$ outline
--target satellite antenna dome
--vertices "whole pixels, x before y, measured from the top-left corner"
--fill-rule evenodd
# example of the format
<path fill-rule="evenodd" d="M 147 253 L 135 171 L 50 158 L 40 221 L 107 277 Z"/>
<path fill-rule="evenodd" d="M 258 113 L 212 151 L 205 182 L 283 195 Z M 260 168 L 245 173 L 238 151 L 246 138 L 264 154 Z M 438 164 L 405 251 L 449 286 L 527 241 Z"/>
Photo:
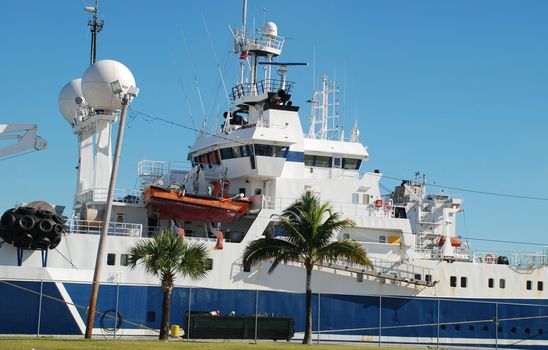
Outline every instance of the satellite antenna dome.
<path fill-rule="evenodd" d="M 119 86 L 115 87 L 121 89 L 121 95 L 124 95 L 130 87 L 136 87 L 134 76 L 126 66 L 119 62 L 112 60 L 100 60 L 91 65 L 84 73 L 82 79 L 82 89 L 83 95 L 88 104 L 96 110 L 100 110 L 117 111 L 121 110 L 120 95 L 114 92 L 115 90 L 113 83 L 119 81 Z"/>
<path fill-rule="evenodd" d="M 65 119 L 71 124 L 73 124 L 75 119 L 77 116 L 80 108 L 86 104 L 85 100 L 83 96 L 81 85 L 81 79 L 74 79 L 66 84 L 62 89 L 59 95 L 58 99 L 58 103 L 60 111 Z"/>
<path fill-rule="evenodd" d="M 277 25 L 273 22 L 267 22 L 264 26 L 263 31 L 264 35 L 273 37 L 277 36 Z"/>

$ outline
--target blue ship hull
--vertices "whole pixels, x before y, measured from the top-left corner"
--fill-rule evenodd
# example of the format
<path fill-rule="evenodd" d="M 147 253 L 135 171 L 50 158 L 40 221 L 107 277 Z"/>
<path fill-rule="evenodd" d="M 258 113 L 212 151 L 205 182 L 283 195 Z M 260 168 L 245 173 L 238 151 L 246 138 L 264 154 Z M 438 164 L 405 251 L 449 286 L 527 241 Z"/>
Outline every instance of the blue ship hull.
<path fill-rule="evenodd" d="M 313 298 L 313 327 L 315 340 L 320 329 L 320 341 L 376 342 L 393 343 L 428 344 L 477 345 L 492 347 L 526 349 L 546 349 L 548 345 L 548 300 L 503 300 L 441 299 L 389 296 L 359 296 L 355 295 L 315 294 Z M 0 285 L 0 334 L 81 335 L 82 330 L 74 314 L 63 300 L 62 293 L 54 282 L 11 281 Z M 184 315 L 187 310 L 196 311 L 220 310 L 223 315 L 232 311 L 245 315 L 266 314 L 278 316 L 292 316 L 295 320 L 296 332 L 303 332 L 305 300 L 304 294 L 268 291 L 226 290 L 187 287 L 174 289 L 171 301 L 171 324 L 185 325 Z M 113 334 L 105 329 L 114 328 L 114 314 L 118 312 L 123 321 L 117 335 L 144 328 L 156 330 L 160 328 L 162 292 L 159 286 L 104 285 L 100 288 L 97 310 L 103 312 L 108 311 L 109 317 L 96 317 L 94 328 L 101 329 L 107 334 Z M 77 308 L 80 324 L 86 319 L 84 305 L 88 304 L 91 285 L 78 283 L 62 283 Z M 494 321 L 498 314 L 498 328 Z"/>

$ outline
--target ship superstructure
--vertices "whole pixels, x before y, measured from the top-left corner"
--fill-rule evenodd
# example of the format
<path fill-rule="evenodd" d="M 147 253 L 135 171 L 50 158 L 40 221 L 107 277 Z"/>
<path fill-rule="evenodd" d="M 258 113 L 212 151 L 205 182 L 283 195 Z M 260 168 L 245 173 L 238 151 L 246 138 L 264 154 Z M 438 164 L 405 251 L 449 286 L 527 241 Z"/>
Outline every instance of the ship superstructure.
<path fill-rule="evenodd" d="M 367 171 L 368 149 L 360 142 L 357 122 L 346 141 L 332 120 L 337 116 L 332 96 L 338 89 L 323 76 L 321 89 L 313 95 L 310 128 L 306 132 L 301 123 L 300 108 L 291 97 L 297 84 L 287 79 L 290 70 L 304 64 L 280 61 L 284 43 L 275 23 L 268 21 L 260 31 L 247 33 L 244 4 L 243 28 L 234 31 L 235 53 L 240 64 L 239 79 L 231 90 L 231 103 L 219 130 L 202 130 L 189 150 L 188 163 L 141 161 L 138 166 L 142 189 L 130 191 L 118 190 L 113 205 L 102 280 L 104 293 L 98 302 L 98 311 L 112 311 L 129 321 L 113 328 L 124 335 L 151 335 L 159 325 L 159 283 L 143 271 L 128 269 L 128 250 L 133 244 L 162 230 L 183 231 L 185 240 L 205 242 L 210 248 L 211 268 L 206 278 L 196 282 L 180 278 L 172 300 L 172 323 L 180 324 L 186 311 L 220 310 L 225 313 L 292 315 L 297 321 L 297 337 L 302 336 L 304 268 L 298 264 L 281 265 L 273 274 L 267 274 L 268 263 L 248 271 L 240 261 L 246 245 L 257 238 L 280 235 L 275 216 L 307 191 L 332 204 L 334 209 L 357 224 L 338 233 L 336 239 L 351 239 L 362 243 L 374 265 L 374 269 L 339 262 L 315 267 L 313 280 L 315 336 L 318 341 L 480 345 L 516 348 L 545 348 L 548 344 L 548 292 L 543 288 L 548 279 L 546 253 L 501 256 L 493 252 L 477 253 L 458 236 L 457 216 L 462 210 L 462 200 L 445 193 L 427 193 L 425 177 L 402 182 L 389 196 L 381 194 L 379 183 L 383 175 L 379 170 Z M 5 295 L 20 287 L 50 293 L 69 304 L 51 305 L 39 314 L 41 322 L 49 318 L 59 321 L 54 331 L 39 323 L 39 333 L 83 334 L 85 311 L 75 305 L 86 305 L 106 201 L 112 124 L 119 120 L 113 110 L 91 109 L 81 101 L 82 108 L 75 106 L 71 123 L 79 141 L 80 159 L 73 217 L 66 223 L 69 232 L 45 262 L 38 252 L 26 251 L 20 259 L 16 248 L 5 244 L 0 248 L 0 279 L 9 283 L 0 285 L 0 294 Z M 36 294 L 21 292 L 17 311 L 7 298 L 0 298 L 0 319 L 12 320 L 0 327 L 0 333 L 36 333 L 36 324 L 26 319 L 36 305 Z M 200 213 L 217 202 L 231 204 L 242 202 L 237 216 L 223 216 L 228 207 L 207 216 Z M 151 197 L 150 192 L 166 194 L 169 206 Z M 171 211 L 179 205 L 195 209 L 179 216 Z M 106 333 L 101 318 L 95 323 L 95 334 Z"/>

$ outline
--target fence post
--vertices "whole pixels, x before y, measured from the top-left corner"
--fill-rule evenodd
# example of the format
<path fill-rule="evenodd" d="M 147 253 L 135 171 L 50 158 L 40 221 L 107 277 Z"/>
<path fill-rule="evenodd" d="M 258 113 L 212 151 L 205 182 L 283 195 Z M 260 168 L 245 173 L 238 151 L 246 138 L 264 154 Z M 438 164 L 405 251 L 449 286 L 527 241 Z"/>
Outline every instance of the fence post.
<path fill-rule="evenodd" d="M 191 313 L 191 300 L 192 292 L 192 288 L 190 285 L 189 289 L 188 306 L 187 329 L 187 333 L 186 335 L 187 341 L 190 341 L 190 331 Z"/>
<path fill-rule="evenodd" d="M 116 290 L 116 299 L 115 314 L 115 318 L 114 331 L 113 340 L 117 339 L 116 338 L 116 333 L 118 326 L 118 319 L 119 301 L 119 291 L 120 277 L 120 273 L 118 273 L 117 285 Z"/>
<path fill-rule="evenodd" d="M 499 304 L 497 303 L 495 303 L 495 340 L 495 349 L 498 349 L 498 328 L 499 320 L 498 309 Z"/>
<path fill-rule="evenodd" d="M 381 347 L 382 339 L 382 297 L 383 296 L 379 295 L 379 335 L 378 346 Z"/>
<path fill-rule="evenodd" d="M 259 291 L 260 290 L 256 289 L 256 293 L 255 308 L 255 333 L 254 337 L 255 339 L 255 343 L 257 343 L 258 325 L 258 307 L 259 295 Z"/>
<path fill-rule="evenodd" d="M 41 336 L 40 335 L 41 319 L 42 304 L 43 286 L 43 280 L 41 280 L 40 283 L 40 288 L 39 307 L 38 313 L 37 332 L 37 337 Z"/>
<path fill-rule="evenodd" d="M 321 317 L 320 310 L 321 295 L 322 294 L 318 293 L 318 303 L 317 310 L 318 308 L 317 315 L 317 320 L 318 318 L 317 325 L 317 344 L 319 344 L 320 340 L 320 315 Z"/>
<path fill-rule="evenodd" d="M 440 329 L 440 299 L 437 299 L 437 340 L 436 349 L 439 349 L 439 345 Z"/>

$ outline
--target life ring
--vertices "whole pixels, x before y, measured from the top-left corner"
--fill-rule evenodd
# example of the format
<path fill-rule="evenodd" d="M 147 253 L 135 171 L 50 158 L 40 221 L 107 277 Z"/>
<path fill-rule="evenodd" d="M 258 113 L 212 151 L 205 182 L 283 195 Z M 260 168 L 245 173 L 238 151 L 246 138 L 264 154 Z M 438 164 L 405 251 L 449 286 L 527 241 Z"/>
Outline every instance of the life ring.
<path fill-rule="evenodd" d="M 491 264 L 494 263 L 495 259 L 494 255 L 492 254 L 485 254 L 485 263 Z"/>

